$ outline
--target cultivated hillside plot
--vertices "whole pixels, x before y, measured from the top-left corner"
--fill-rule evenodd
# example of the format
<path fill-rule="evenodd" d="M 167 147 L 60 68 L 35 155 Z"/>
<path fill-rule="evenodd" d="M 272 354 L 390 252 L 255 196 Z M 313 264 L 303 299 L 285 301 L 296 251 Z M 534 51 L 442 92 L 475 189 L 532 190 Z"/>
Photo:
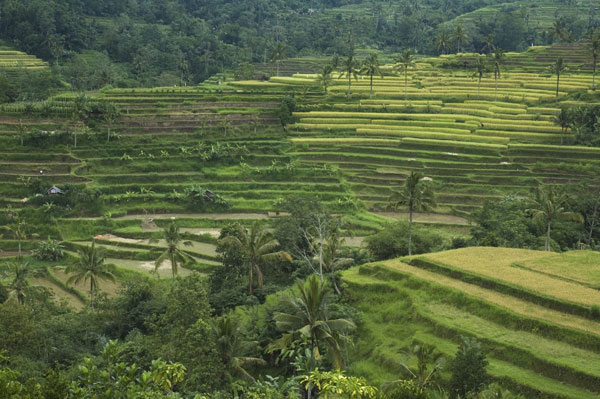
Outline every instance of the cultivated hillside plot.
<path fill-rule="evenodd" d="M 589 272 L 593 263 L 600 265 L 599 254 L 587 252 L 570 252 L 566 254 L 550 254 L 546 252 L 492 248 L 466 248 L 367 265 L 349 270 L 343 276 L 356 306 L 363 311 L 364 320 L 359 343 L 354 351 L 353 370 L 380 381 L 396 378 L 401 371 L 400 362 L 403 358 L 399 352 L 415 340 L 432 344 L 449 357 L 453 356 L 461 336 L 474 336 L 488 348 L 489 370 L 492 377 L 529 393 L 532 397 L 597 398 L 600 382 L 600 318 L 591 308 L 598 291 L 589 287 L 598 279 L 593 273 L 580 272 L 577 281 L 566 266 L 583 258 Z M 555 274 L 559 270 L 568 276 Z"/>

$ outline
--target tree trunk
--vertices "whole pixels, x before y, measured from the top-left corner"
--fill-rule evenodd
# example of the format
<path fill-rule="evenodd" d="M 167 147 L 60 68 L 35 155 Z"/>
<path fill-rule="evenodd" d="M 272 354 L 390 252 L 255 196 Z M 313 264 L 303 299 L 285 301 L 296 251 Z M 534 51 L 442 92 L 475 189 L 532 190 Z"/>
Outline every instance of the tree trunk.
<path fill-rule="evenodd" d="M 107 142 L 111 141 L 110 140 L 110 127 L 108 127 L 107 130 Z"/>
<path fill-rule="evenodd" d="M 263 274 L 258 265 L 255 262 L 254 267 L 256 271 L 257 279 L 258 286 L 262 293 L 263 291 L 264 293 L 263 286 Z"/>
<path fill-rule="evenodd" d="M 558 97 L 559 93 L 559 82 L 560 74 L 557 74 L 557 78 L 556 93 L 556 97 Z"/>
<path fill-rule="evenodd" d="M 90 304 L 92 311 L 94 308 L 94 289 L 93 280 L 94 279 L 90 278 Z"/>
<path fill-rule="evenodd" d="M 496 74 L 495 76 L 495 92 L 494 101 L 497 101 L 497 96 L 498 82 L 498 78 Z"/>
<path fill-rule="evenodd" d="M 478 98 L 480 98 L 480 93 L 481 79 L 481 75 L 479 76 L 478 85 Z"/>
<path fill-rule="evenodd" d="M 253 296 L 253 265 L 254 264 L 250 263 L 249 278 L 249 296 Z"/>
<path fill-rule="evenodd" d="M 174 254 L 171 254 L 170 258 L 172 271 L 172 279 L 174 280 L 176 276 L 176 262 Z"/>
<path fill-rule="evenodd" d="M 348 76 L 348 87 L 347 98 L 351 97 L 350 96 L 351 84 L 351 74 L 349 71 Z"/>
<path fill-rule="evenodd" d="M 370 80 L 370 98 L 372 98 L 373 94 L 373 76 L 371 73 Z"/>
<path fill-rule="evenodd" d="M 277 73 L 277 77 L 279 77 L 279 69 L 280 71 L 279 66 L 279 60 L 276 61 Z"/>
<path fill-rule="evenodd" d="M 21 245 L 21 241 L 19 238 L 18 243 L 18 248 L 19 258 L 23 257 L 22 256 Z"/>
<path fill-rule="evenodd" d="M 547 231 L 545 243 L 545 251 L 550 251 L 550 240 L 551 224 L 552 223 L 548 222 L 547 229 Z"/>
<path fill-rule="evenodd" d="M 332 270 L 331 274 L 331 278 L 332 284 L 337 295 L 341 295 L 341 291 L 337 285 L 335 278 L 334 271 Z"/>
<path fill-rule="evenodd" d="M 596 71 L 597 57 L 594 57 L 593 62 L 593 67 L 592 84 L 592 90 L 595 90 L 595 79 Z"/>
<path fill-rule="evenodd" d="M 319 271 L 321 284 L 325 283 L 324 282 L 323 273 L 323 251 L 322 247 L 323 243 L 323 238 L 321 234 L 320 240 L 321 238 L 321 242 L 319 246 Z"/>
<path fill-rule="evenodd" d="M 77 148 L 77 134 L 74 134 L 74 148 Z"/>
<path fill-rule="evenodd" d="M 407 66 L 405 66 L 405 91 L 404 89 L 405 93 L 404 93 L 405 95 L 405 100 L 407 100 Z"/>
<path fill-rule="evenodd" d="M 409 227 L 408 246 L 408 255 L 411 256 L 412 254 L 412 231 L 413 213 L 413 209 L 411 208 L 409 208 Z"/>

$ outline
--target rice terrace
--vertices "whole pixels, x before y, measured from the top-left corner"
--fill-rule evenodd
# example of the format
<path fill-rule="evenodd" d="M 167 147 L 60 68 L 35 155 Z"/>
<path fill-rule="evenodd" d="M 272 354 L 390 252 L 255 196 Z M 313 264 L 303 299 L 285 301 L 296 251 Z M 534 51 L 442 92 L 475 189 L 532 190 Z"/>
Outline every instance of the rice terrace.
<path fill-rule="evenodd" d="M 600 17 L 597 3 L 585 0 L 496 1 L 314 1 L 129 1 L 0 1 L 0 398 L 371 399 L 600 399 L 600 86 L 596 72 L 600 48 Z"/>

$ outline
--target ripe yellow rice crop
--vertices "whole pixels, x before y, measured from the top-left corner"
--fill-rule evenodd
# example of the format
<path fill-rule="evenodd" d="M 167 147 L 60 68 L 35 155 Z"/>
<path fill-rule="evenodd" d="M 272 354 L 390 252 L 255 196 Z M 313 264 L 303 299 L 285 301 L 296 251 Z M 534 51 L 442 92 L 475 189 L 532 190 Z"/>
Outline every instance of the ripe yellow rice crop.
<path fill-rule="evenodd" d="M 492 279 L 504 282 L 536 292 L 549 297 L 553 297 L 562 300 L 587 306 L 600 304 L 600 291 L 577 284 L 531 271 L 523 270 L 513 266 L 514 263 L 531 261 L 548 255 L 548 252 L 506 248 L 472 247 L 430 254 L 426 258 L 469 272 L 485 276 Z"/>

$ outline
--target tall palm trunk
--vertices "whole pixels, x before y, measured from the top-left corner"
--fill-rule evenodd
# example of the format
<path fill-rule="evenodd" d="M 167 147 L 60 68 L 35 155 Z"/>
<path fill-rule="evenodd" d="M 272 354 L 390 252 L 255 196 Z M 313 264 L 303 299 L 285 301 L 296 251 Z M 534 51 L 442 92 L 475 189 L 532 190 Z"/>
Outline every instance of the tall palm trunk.
<path fill-rule="evenodd" d="M 556 97 L 558 97 L 559 93 L 559 85 L 560 73 L 557 73 L 557 77 L 556 92 Z"/>
<path fill-rule="evenodd" d="M 350 96 L 351 84 L 351 72 L 349 72 L 348 75 L 348 85 L 347 98 L 351 97 Z"/>
<path fill-rule="evenodd" d="M 94 287 L 93 280 L 94 279 L 90 278 L 90 304 L 92 311 L 94 308 Z"/>
<path fill-rule="evenodd" d="M 495 90 L 494 101 L 498 100 L 497 99 L 498 80 L 497 74 L 495 74 Z"/>
<path fill-rule="evenodd" d="M 595 90 L 595 77 L 596 73 L 597 57 L 594 57 L 593 62 L 593 67 L 592 84 L 592 90 Z"/>
<path fill-rule="evenodd" d="M 551 224 L 552 223 L 548 222 L 547 227 L 547 231 L 545 243 L 545 251 L 550 251 L 550 240 Z"/>
<path fill-rule="evenodd" d="M 480 93 L 481 79 L 482 79 L 481 75 L 479 75 L 478 84 L 478 97 L 480 97 Z"/>
<path fill-rule="evenodd" d="M 405 96 L 405 100 L 407 100 L 407 66 L 405 66 L 405 88 L 404 92 Z"/>
<path fill-rule="evenodd" d="M 251 262 L 249 270 L 249 296 L 253 296 L 253 265 Z"/>
<path fill-rule="evenodd" d="M 371 74 L 370 77 L 370 98 L 372 98 L 373 94 L 373 74 Z"/>
<path fill-rule="evenodd" d="M 409 207 L 409 226 L 408 245 L 408 255 L 411 256 L 412 254 L 412 233 L 413 213 L 413 208 L 411 207 Z"/>

